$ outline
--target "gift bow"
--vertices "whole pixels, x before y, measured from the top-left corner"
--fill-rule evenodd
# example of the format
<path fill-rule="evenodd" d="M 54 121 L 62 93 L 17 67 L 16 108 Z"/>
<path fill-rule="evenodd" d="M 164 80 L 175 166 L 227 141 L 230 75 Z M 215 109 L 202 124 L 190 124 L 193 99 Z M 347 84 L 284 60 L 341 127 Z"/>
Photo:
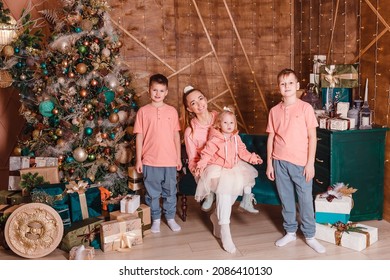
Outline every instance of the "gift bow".
<path fill-rule="evenodd" d="M 136 233 L 135 230 L 131 231 L 126 231 L 126 223 L 127 222 L 123 221 L 119 223 L 119 233 L 105 237 L 104 240 L 104 244 L 111 243 L 112 243 L 112 249 L 118 251 L 124 251 L 124 250 L 132 248 L 132 246 L 134 242 L 139 234 Z"/>
<path fill-rule="evenodd" d="M 335 244 L 339 246 L 341 246 L 341 241 L 343 233 L 345 232 L 349 234 L 351 232 L 355 232 L 363 234 L 366 236 L 366 247 L 370 246 L 370 233 L 363 230 L 368 228 L 366 228 L 359 226 L 357 226 L 357 223 L 349 222 L 345 224 L 341 222 L 337 222 L 330 227 L 336 227 L 336 231 L 334 232 L 335 238 Z"/>
<path fill-rule="evenodd" d="M 66 185 L 67 193 L 78 193 L 79 195 L 80 206 L 83 220 L 88 218 L 89 216 L 88 210 L 87 201 L 85 193 L 87 191 L 88 187 L 88 183 L 82 180 L 81 180 L 76 183 L 75 181 L 71 181 Z"/>
<path fill-rule="evenodd" d="M 325 67 L 325 72 L 326 70 L 327 74 L 322 74 L 323 78 L 328 82 L 329 82 L 329 87 L 334 88 L 336 87 L 336 84 L 338 84 L 340 79 L 354 80 L 358 79 L 358 74 L 356 73 L 349 73 L 335 74 L 335 70 L 333 67 L 327 68 L 329 67 Z"/>

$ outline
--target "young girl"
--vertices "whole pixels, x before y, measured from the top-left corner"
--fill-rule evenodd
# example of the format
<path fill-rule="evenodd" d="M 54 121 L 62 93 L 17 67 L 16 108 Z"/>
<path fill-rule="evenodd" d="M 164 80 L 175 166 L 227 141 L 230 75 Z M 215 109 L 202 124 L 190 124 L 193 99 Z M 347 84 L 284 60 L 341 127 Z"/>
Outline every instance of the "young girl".
<path fill-rule="evenodd" d="M 200 154 L 206 143 L 210 129 L 214 123 L 219 112 L 208 110 L 208 106 L 207 99 L 203 93 L 198 89 L 194 88 L 191 86 L 185 86 L 183 94 L 184 115 L 185 125 L 184 140 L 189 163 L 188 162 L 189 169 L 194 176 L 197 183 L 198 181 L 198 177 L 192 172 L 200 158 Z M 244 198 L 238 209 L 254 214 L 260 213 L 259 211 L 253 207 L 254 198 L 252 194 L 244 194 Z M 211 209 L 215 194 L 211 191 L 206 197 L 201 208 L 204 211 L 208 211 Z"/>
<path fill-rule="evenodd" d="M 197 163 L 193 172 L 196 176 L 200 176 L 197 187 L 195 198 L 199 202 L 211 192 L 216 193 L 216 201 L 217 205 L 216 212 L 212 214 L 211 219 L 213 223 L 214 231 L 214 235 L 221 238 L 223 248 L 230 253 L 234 253 L 236 249 L 231 237 L 230 228 L 230 222 L 231 208 L 238 196 L 244 193 L 243 204 L 252 204 L 253 196 L 251 190 L 255 183 L 255 179 L 258 175 L 257 170 L 247 162 L 254 164 L 260 164 L 263 162 L 259 155 L 249 152 L 239 136 L 238 137 L 237 122 L 233 109 L 225 107 L 223 112 L 219 114 L 215 122 L 215 128 L 210 128 L 209 139 L 200 154 L 200 159 Z"/>

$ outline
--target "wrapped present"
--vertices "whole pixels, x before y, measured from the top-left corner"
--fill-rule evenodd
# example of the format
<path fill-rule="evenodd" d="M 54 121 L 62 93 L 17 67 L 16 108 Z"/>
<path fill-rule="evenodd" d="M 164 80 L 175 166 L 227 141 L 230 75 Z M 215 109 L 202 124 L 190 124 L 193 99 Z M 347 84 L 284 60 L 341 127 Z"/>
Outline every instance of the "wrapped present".
<path fill-rule="evenodd" d="M 116 211 L 120 210 L 120 204 L 121 200 L 126 196 L 123 195 L 121 195 L 116 197 L 108 199 L 102 202 L 102 209 L 107 211 L 110 212 Z"/>
<path fill-rule="evenodd" d="M 128 168 L 128 176 L 129 174 L 128 182 L 128 186 L 131 190 L 136 191 L 141 189 L 144 188 L 143 179 L 143 174 L 136 171 L 134 166 Z"/>
<path fill-rule="evenodd" d="M 1 190 L 0 191 L 0 204 L 10 204 L 11 196 L 15 194 L 15 191 Z"/>
<path fill-rule="evenodd" d="M 350 119 L 336 118 L 330 118 L 328 122 L 328 128 L 326 129 L 332 130 L 336 130 L 341 131 L 348 130 L 351 128 L 351 124 Z"/>
<path fill-rule="evenodd" d="M 120 211 L 123 213 L 131 213 L 135 212 L 140 205 L 140 195 L 130 194 L 121 199 L 120 204 Z"/>
<path fill-rule="evenodd" d="M 70 211 L 68 201 L 68 195 L 66 192 L 66 183 L 59 183 L 57 184 L 50 184 L 37 186 L 32 190 L 31 195 L 31 200 L 34 202 L 43 203 L 48 205 L 52 207 L 60 216 L 63 222 L 64 228 L 71 227 Z"/>
<path fill-rule="evenodd" d="M 129 219 L 122 221 L 116 221 L 118 220 L 103 222 L 101 225 L 101 247 L 102 251 L 106 252 L 113 251 L 121 251 L 130 249 L 134 245 L 143 244 L 141 224 L 141 218 L 136 218 L 134 219 Z"/>
<path fill-rule="evenodd" d="M 336 65 L 320 65 L 320 81 L 322 89 L 327 87 L 332 88 L 355 88 L 359 86 L 358 79 L 359 78 L 358 71 L 358 64 L 340 64 Z"/>
<path fill-rule="evenodd" d="M 43 177 L 44 181 L 45 181 L 51 184 L 60 183 L 58 168 L 57 166 L 53 166 L 51 167 L 37 167 L 22 169 L 19 171 L 22 178 L 23 174 L 31 173 L 32 174 L 38 173 L 38 175 Z"/>
<path fill-rule="evenodd" d="M 58 166 L 58 158 L 50 157 L 29 157 L 11 156 L 9 160 L 9 177 L 8 190 L 21 190 L 20 185 L 20 170 L 33 167 L 47 167 Z"/>
<path fill-rule="evenodd" d="M 69 260 L 93 260 L 95 256 L 95 250 L 93 247 L 81 245 L 80 246 L 76 246 L 71 249 L 69 253 Z"/>
<path fill-rule="evenodd" d="M 328 223 L 332 224 L 340 221 L 341 222 L 346 223 L 349 221 L 351 209 L 353 208 L 353 202 L 352 197 L 348 196 L 341 196 L 337 199 L 336 197 L 331 200 L 326 197 L 321 197 L 321 194 L 316 196 L 314 203 L 315 203 L 315 217 L 317 223 Z"/>
<path fill-rule="evenodd" d="M 66 186 L 69 197 L 71 216 L 71 221 L 74 222 L 82 220 L 89 218 L 101 216 L 102 214 L 101 195 L 100 191 L 98 187 L 89 187 L 89 183 L 83 180 L 77 181 L 70 181 Z"/>
<path fill-rule="evenodd" d="M 316 223 L 316 231 L 315 238 L 334 244 L 351 249 L 358 251 L 361 251 L 373 244 L 378 240 L 378 228 L 372 227 L 362 224 L 351 223 L 343 224 L 334 225 L 328 224 L 320 224 Z"/>
<path fill-rule="evenodd" d="M 73 247 L 81 245 L 90 246 L 96 249 L 100 249 L 100 226 L 104 221 L 104 220 L 96 217 L 94 218 L 89 218 L 78 222 L 72 223 L 71 227 L 65 229 L 63 238 L 60 245 L 60 249 L 69 252 Z"/>
<path fill-rule="evenodd" d="M 338 102 L 347 102 L 352 103 L 352 89 L 348 88 L 322 88 L 321 91 L 322 99 L 321 97 L 323 107 L 329 106 L 330 104 L 334 104 Z"/>
<path fill-rule="evenodd" d="M 150 233 L 151 225 L 151 212 L 150 207 L 144 204 L 140 204 L 140 207 L 133 213 L 122 213 L 119 211 L 114 211 L 110 213 L 110 220 L 115 220 L 122 221 L 128 219 L 140 218 L 141 219 L 142 227 L 142 232 L 143 236 L 144 236 Z"/>
<path fill-rule="evenodd" d="M 23 195 L 22 192 L 18 191 L 14 191 L 13 194 L 8 197 L 8 203 L 12 205 L 15 205 L 23 203 L 27 203 L 32 202 L 31 197 Z"/>

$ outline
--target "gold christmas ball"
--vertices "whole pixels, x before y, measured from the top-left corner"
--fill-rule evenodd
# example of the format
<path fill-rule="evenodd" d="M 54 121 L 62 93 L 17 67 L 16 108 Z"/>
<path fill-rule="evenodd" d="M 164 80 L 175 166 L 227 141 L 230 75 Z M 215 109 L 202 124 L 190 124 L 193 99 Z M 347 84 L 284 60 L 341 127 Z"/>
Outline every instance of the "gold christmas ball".
<path fill-rule="evenodd" d="M 89 92 L 85 89 L 81 89 L 79 95 L 80 93 L 80 96 L 84 98 L 87 97 L 88 93 Z"/>
<path fill-rule="evenodd" d="M 75 77 L 75 73 L 71 72 L 69 72 L 68 75 L 69 78 L 74 78 Z"/>
<path fill-rule="evenodd" d="M 57 142 L 57 146 L 62 147 L 64 147 L 66 143 L 65 140 L 61 139 L 58 139 Z"/>
<path fill-rule="evenodd" d="M 67 60 L 63 60 L 61 63 L 61 64 L 64 68 L 68 67 L 69 63 Z"/>
<path fill-rule="evenodd" d="M 120 48 L 122 47 L 123 43 L 119 40 L 117 43 L 117 47 Z"/>
<path fill-rule="evenodd" d="M 5 57 L 10 57 L 14 55 L 14 48 L 12 46 L 8 45 L 4 47 L 2 51 Z"/>
<path fill-rule="evenodd" d="M 81 24 L 81 28 L 86 31 L 91 31 L 93 27 L 93 23 L 88 19 L 83 19 L 85 20 L 82 20 Z"/>
<path fill-rule="evenodd" d="M 59 128 L 55 130 L 57 131 L 54 133 L 58 136 L 62 136 L 63 135 L 63 131 Z"/>
<path fill-rule="evenodd" d="M 92 82 L 90 82 L 92 86 L 97 86 L 98 85 L 98 81 L 94 79 L 92 80 L 90 81 Z"/>
<path fill-rule="evenodd" d="M 112 113 L 109 117 L 109 121 L 112 123 L 117 123 L 119 120 L 119 115 L 116 113 Z"/>
<path fill-rule="evenodd" d="M 75 160 L 79 162 L 83 162 L 88 158 L 88 154 L 86 152 L 82 147 L 80 147 L 76 148 L 73 152 L 73 156 Z"/>
<path fill-rule="evenodd" d="M 102 139 L 107 139 L 108 138 L 108 134 L 106 133 L 102 133 L 101 135 Z"/>
<path fill-rule="evenodd" d="M 52 111 L 53 114 L 56 115 L 59 113 L 58 109 L 56 108 L 55 107 Z"/>
<path fill-rule="evenodd" d="M 35 129 L 32 133 L 33 140 L 34 139 L 38 139 L 40 135 L 40 130 Z"/>
<path fill-rule="evenodd" d="M 117 172 L 118 168 L 116 165 L 110 165 L 109 168 L 108 167 L 110 173 L 114 173 Z"/>
<path fill-rule="evenodd" d="M 78 63 L 76 67 L 76 71 L 80 74 L 83 74 L 87 72 L 87 65 L 83 63 Z"/>
<path fill-rule="evenodd" d="M 21 154 L 22 149 L 19 147 L 15 147 L 13 151 L 13 154 L 17 156 L 20 156 Z"/>

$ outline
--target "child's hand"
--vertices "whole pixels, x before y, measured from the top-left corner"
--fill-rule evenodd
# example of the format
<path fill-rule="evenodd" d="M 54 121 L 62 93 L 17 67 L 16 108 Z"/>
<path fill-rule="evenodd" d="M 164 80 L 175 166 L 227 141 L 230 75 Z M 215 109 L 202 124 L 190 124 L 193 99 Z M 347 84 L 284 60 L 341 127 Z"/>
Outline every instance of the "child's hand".
<path fill-rule="evenodd" d="M 203 173 L 204 169 L 205 168 L 199 167 L 195 168 L 195 170 L 194 175 L 198 177 L 199 176 Z"/>
<path fill-rule="evenodd" d="M 181 159 L 178 159 L 177 162 L 177 166 L 176 164 L 177 171 L 180 171 L 181 170 L 183 166 L 182 167 L 182 163 Z"/>
<path fill-rule="evenodd" d="M 135 169 L 138 173 L 142 173 L 142 162 L 141 161 L 137 161 L 135 165 Z"/>
<path fill-rule="evenodd" d="M 260 156 L 256 154 L 255 157 L 252 158 L 250 162 L 252 164 L 262 164 L 263 162 L 263 161 Z"/>

